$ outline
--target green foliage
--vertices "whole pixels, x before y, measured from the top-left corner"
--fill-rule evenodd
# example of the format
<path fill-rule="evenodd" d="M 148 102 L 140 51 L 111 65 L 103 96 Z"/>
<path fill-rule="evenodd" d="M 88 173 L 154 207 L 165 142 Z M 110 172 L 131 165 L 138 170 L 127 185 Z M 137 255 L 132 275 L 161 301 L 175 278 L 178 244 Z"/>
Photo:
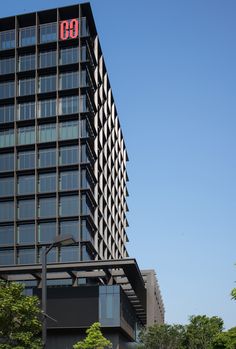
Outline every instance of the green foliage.
<path fill-rule="evenodd" d="M 189 349 L 213 349 L 212 344 L 215 336 L 222 332 L 223 328 L 223 320 L 220 318 L 215 316 L 210 318 L 204 315 L 199 315 L 197 316 L 191 316 L 189 325 L 187 325 L 186 336 L 186 347 Z"/>
<path fill-rule="evenodd" d="M 223 332 L 217 335 L 215 338 L 213 342 L 213 349 L 236 349 L 236 327 L 232 328 L 226 332 Z"/>
<path fill-rule="evenodd" d="M 139 348 L 152 349 L 180 349 L 184 348 L 183 344 L 185 336 L 185 327 L 181 325 L 173 325 L 163 324 L 159 325 L 157 324 L 152 326 L 151 326 L 146 330 L 141 332 L 140 339 L 142 344 Z"/>
<path fill-rule="evenodd" d="M 40 349 L 42 348 L 40 336 L 41 328 L 41 323 L 38 316 L 42 313 L 39 307 L 39 301 L 37 297 L 30 297 L 23 295 L 24 286 L 20 284 L 14 283 L 0 282 L 0 349 Z"/>
<path fill-rule="evenodd" d="M 231 292 L 232 299 L 236 300 L 236 288 L 234 288 Z"/>
<path fill-rule="evenodd" d="M 89 328 L 86 331 L 87 336 L 86 337 L 83 341 L 80 341 L 73 346 L 74 349 L 98 349 L 111 348 L 112 346 L 111 342 L 104 337 L 101 332 L 101 326 L 99 322 L 96 322 Z"/>

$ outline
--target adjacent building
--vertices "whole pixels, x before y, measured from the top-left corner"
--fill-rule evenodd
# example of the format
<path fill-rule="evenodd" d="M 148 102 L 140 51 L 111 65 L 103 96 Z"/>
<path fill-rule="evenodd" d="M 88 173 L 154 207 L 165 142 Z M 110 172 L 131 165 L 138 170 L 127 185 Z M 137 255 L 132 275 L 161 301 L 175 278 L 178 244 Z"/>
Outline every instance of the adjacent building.
<path fill-rule="evenodd" d="M 142 276 L 135 260 L 128 258 L 126 247 L 128 239 L 126 232 L 128 224 L 126 216 L 128 209 L 126 199 L 128 195 L 126 165 L 128 158 L 114 100 L 90 5 L 86 3 L 77 5 L 15 16 L 0 19 L 0 276 L 6 279 L 23 281 L 28 288 L 28 292 L 40 294 L 41 279 L 40 272 L 42 246 L 49 246 L 57 235 L 72 234 L 76 242 L 70 246 L 53 247 L 48 256 L 49 308 L 60 321 L 49 326 L 50 347 L 66 348 L 66 344 L 78 337 L 78 330 L 83 335 L 84 328 L 96 320 L 100 321 L 113 339 L 114 348 L 126 348 L 128 343 L 136 340 L 138 328 L 147 322 L 146 291 Z M 79 317 L 74 313 L 72 322 L 67 322 L 55 305 L 58 298 L 63 299 L 64 309 L 70 302 L 71 310 L 83 308 L 82 304 L 93 305 L 92 315 Z M 164 314 L 155 321 L 163 321 Z"/>

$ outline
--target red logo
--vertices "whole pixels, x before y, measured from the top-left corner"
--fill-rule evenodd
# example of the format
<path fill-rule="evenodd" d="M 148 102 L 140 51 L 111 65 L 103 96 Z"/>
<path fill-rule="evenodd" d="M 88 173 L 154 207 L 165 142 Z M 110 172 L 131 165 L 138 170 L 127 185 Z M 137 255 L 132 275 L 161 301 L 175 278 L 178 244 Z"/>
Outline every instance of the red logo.
<path fill-rule="evenodd" d="M 60 26 L 59 35 L 60 40 L 74 39 L 78 37 L 79 35 L 79 23 L 78 19 L 73 19 L 71 20 L 65 20 L 60 22 Z"/>

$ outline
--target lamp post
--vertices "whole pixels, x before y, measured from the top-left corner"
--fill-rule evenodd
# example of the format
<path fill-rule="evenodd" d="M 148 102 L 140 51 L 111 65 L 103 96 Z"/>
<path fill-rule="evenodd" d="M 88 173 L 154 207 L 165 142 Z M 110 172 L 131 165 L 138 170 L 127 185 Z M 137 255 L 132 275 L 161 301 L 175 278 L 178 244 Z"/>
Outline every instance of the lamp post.
<path fill-rule="evenodd" d="M 45 245 L 42 249 L 42 255 L 41 253 L 42 262 L 42 305 L 43 317 L 42 332 L 42 336 L 43 348 L 45 349 L 46 348 L 47 336 L 47 255 L 53 247 L 60 246 L 67 246 L 72 244 L 76 242 L 71 234 L 67 234 L 65 235 L 60 235 L 55 238 L 51 245 L 47 247 Z"/>

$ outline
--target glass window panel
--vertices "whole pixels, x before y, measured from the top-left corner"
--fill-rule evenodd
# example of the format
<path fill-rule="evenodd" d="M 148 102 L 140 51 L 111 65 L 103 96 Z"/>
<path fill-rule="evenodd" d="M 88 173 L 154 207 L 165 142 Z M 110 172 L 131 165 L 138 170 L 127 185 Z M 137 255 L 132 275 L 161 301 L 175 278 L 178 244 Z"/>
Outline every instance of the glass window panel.
<path fill-rule="evenodd" d="M 0 221 L 4 222 L 7 221 L 13 221 L 14 219 L 14 201 L 9 201 L 5 202 L 0 202 Z"/>
<path fill-rule="evenodd" d="M 33 126 L 29 126 L 25 127 L 22 127 L 18 129 L 18 144 L 30 144 L 35 143 L 35 127 Z"/>
<path fill-rule="evenodd" d="M 0 264 L 1 266 L 6 265 L 10 265 L 14 264 L 14 250 L 0 250 Z"/>
<path fill-rule="evenodd" d="M 60 98 L 59 103 L 59 113 L 60 115 L 67 114 L 71 114 L 78 113 L 79 111 L 79 97 L 77 96 L 71 96 L 67 97 L 64 97 Z"/>
<path fill-rule="evenodd" d="M 82 241 L 89 241 L 93 242 L 93 239 L 91 229 L 86 220 L 82 220 L 81 225 L 81 237 Z"/>
<path fill-rule="evenodd" d="M 64 172 L 61 172 L 60 175 L 60 180 L 59 184 L 60 186 L 60 190 L 75 190 L 79 188 L 79 171 L 68 171 Z"/>
<path fill-rule="evenodd" d="M 35 242 L 35 225 L 33 224 L 27 224 L 23 225 L 18 225 L 17 230 L 17 239 L 18 243 L 23 244 L 34 244 Z"/>
<path fill-rule="evenodd" d="M 11 30 L 7 31 L 4 31 L 0 33 L 0 50 L 4 50 L 8 49 L 15 48 L 15 30 Z"/>
<path fill-rule="evenodd" d="M 43 76 L 39 77 L 39 92 L 42 93 L 53 91 L 57 90 L 56 89 L 56 75 L 45 75 L 47 76 Z"/>
<path fill-rule="evenodd" d="M 54 198 L 43 198 L 39 199 L 39 217 L 42 218 L 51 217 L 55 217 L 56 215 L 56 198 L 52 197 Z"/>
<path fill-rule="evenodd" d="M 15 58 L 14 57 L 12 58 L 1 59 L 0 62 L 0 73 L 1 75 L 4 74 L 14 73 L 15 71 Z"/>
<path fill-rule="evenodd" d="M 14 226 L 12 225 L 8 226 L 1 226 L 0 229 L 0 245 L 10 245 L 14 243 Z"/>
<path fill-rule="evenodd" d="M 35 166 L 35 151 L 27 151 L 23 152 L 19 152 L 18 155 L 18 169 L 27 169 L 34 168 Z"/>
<path fill-rule="evenodd" d="M 18 194 L 31 194 L 35 192 L 35 177 L 34 175 L 31 175 L 27 176 L 19 176 L 18 179 Z"/>
<path fill-rule="evenodd" d="M 56 64 L 57 58 L 57 54 L 55 50 L 51 50 L 53 51 L 49 51 L 41 52 L 39 56 L 39 67 L 42 68 L 53 66 L 57 65 Z"/>
<path fill-rule="evenodd" d="M 81 202 L 81 214 L 84 215 L 92 215 L 92 208 L 90 203 L 89 200 L 86 195 L 82 195 Z"/>
<path fill-rule="evenodd" d="M 6 196 L 10 196 L 14 195 L 14 177 L 7 177 L 5 178 L 0 178 L 0 197 Z"/>
<path fill-rule="evenodd" d="M 78 246 L 67 246 L 65 247 L 61 247 L 60 252 L 60 262 L 64 262 L 77 261 L 79 260 L 79 250 Z"/>
<path fill-rule="evenodd" d="M 79 214 L 79 198 L 76 194 L 76 196 L 64 196 L 60 198 L 60 216 L 75 216 Z"/>
<path fill-rule="evenodd" d="M 56 190 L 56 183 L 57 185 L 56 178 L 56 173 L 47 173 L 43 174 L 40 174 L 39 177 L 39 192 L 55 192 Z"/>
<path fill-rule="evenodd" d="M 75 221 L 64 221 L 60 222 L 60 234 L 63 235 L 70 234 L 74 236 L 75 241 L 78 241 L 79 237 L 79 221 L 77 220 Z"/>
<path fill-rule="evenodd" d="M 24 54 L 19 56 L 19 71 L 25 71 L 34 70 L 35 68 L 35 54 Z"/>
<path fill-rule="evenodd" d="M 14 153 L 8 153 L 6 154 L 0 154 L 0 172 L 7 171 L 13 171 L 14 169 Z"/>
<path fill-rule="evenodd" d="M 60 150 L 60 165 L 62 165 L 77 164 L 79 161 L 79 148 L 77 145 L 75 146 L 61 147 Z"/>
<path fill-rule="evenodd" d="M 71 72 L 61 73 L 59 79 L 59 87 L 61 90 L 73 88 L 78 88 L 79 86 L 79 72 L 77 71 L 73 72 Z"/>
<path fill-rule="evenodd" d="M 88 36 L 89 36 L 89 29 L 87 23 L 86 17 L 82 17 L 80 23 L 80 33 L 81 37 Z"/>
<path fill-rule="evenodd" d="M 21 96 L 30 95 L 35 94 L 35 79 L 33 78 L 27 78 L 25 79 L 20 79 L 18 83 L 18 95 Z"/>
<path fill-rule="evenodd" d="M 36 42 L 36 33 L 35 26 L 31 26 L 31 27 L 20 28 L 19 31 L 19 46 L 25 46 L 34 45 Z"/>
<path fill-rule="evenodd" d="M 18 219 L 31 219 L 35 218 L 35 200 L 19 200 L 18 203 Z"/>
<path fill-rule="evenodd" d="M 49 167 L 56 166 L 56 149 L 52 148 L 46 149 L 40 149 L 39 152 L 39 167 Z"/>
<path fill-rule="evenodd" d="M 62 65 L 66 64 L 70 64 L 79 62 L 79 47 L 77 46 L 73 47 L 67 48 L 61 48 L 60 53 L 60 64 Z"/>
<path fill-rule="evenodd" d="M 39 126 L 39 141 L 42 142 L 46 142 L 55 141 L 56 139 L 56 124 L 44 124 Z"/>
<path fill-rule="evenodd" d="M 0 107 L 0 123 L 14 122 L 14 105 L 5 105 Z"/>
<path fill-rule="evenodd" d="M 18 104 L 18 120 L 23 120 L 34 119 L 36 115 L 35 108 L 35 102 L 28 102 L 26 103 L 22 103 Z"/>
<path fill-rule="evenodd" d="M 82 259 L 83 261 L 92 260 L 92 257 L 90 253 L 87 249 L 86 246 L 82 246 Z"/>
<path fill-rule="evenodd" d="M 47 255 L 47 261 L 48 265 L 49 263 L 53 263 L 57 262 L 57 248 L 52 248 Z M 39 263 L 41 263 L 42 251 L 42 250 L 40 247 L 38 254 L 38 259 Z"/>
<path fill-rule="evenodd" d="M 15 93 L 15 83 L 14 81 L 10 81 L 8 82 L 4 82 L 0 83 L 0 99 L 9 98 L 14 97 Z"/>
<path fill-rule="evenodd" d="M 63 122 L 59 124 L 59 138 L 62 139 L 73 139 L 71 138 L 77 139 L 79 136 L 79 125 L 78 120 L 76 121 L 69 121 Z"/>
<path fill-rule="evenodd" d="M 18 264 L 35 264 L 35 249 L 19 249 L 18 252 L 18 261 L 17 259 Z"/>
<path fill-rule="evenodd" d="M 40 223 L 38 226 L 38 239 L 40 243 L 52 243 L 56 235 L 56 222 L 49 222 L 45 223 Z"/>
<path fill-rule="evenodd" d="M 39 117 L 46 117 L 55 116 L 57 114 L 56 107 L 56 100 L 54 99 L 45 99 L 47 100 L 43 100 L 39 101 Z"/>
<path fill-rule="evenodd" d="M 14 129 L 10 129 L 6 130 L 0 131 L 0 147 L 3 147 L 14 146 L 15 142 L 14 135 Z"/>
<path fill-rule="evenodd" d="M 52 41 L 56 41 L 57 39 L 57 24 L 56 22 L 54 23 L 49 23 L 40 25 L 40 43 L 50 42 Z"/>

